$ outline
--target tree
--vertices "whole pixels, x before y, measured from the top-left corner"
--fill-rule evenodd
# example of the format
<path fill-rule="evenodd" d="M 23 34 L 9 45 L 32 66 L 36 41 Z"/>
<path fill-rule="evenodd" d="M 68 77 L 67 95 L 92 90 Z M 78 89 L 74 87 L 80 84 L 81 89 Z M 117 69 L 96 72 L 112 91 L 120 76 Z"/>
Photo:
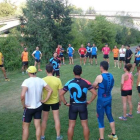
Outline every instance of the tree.
<path fill-rule="evenodd" d="M 24 33 L 23 42 L 25 41 L 31 52 L 33 51 L 36 46 L 40 46 L 40 48 L 43 53 L 45 60 L 49 58 L 51 56 L 55 49 L 57 45 L 58 44 L 62 44 L 65 48 L 70 38 L 69 33 L 71 30 L 71 26 L 72 22 L 70 16 L 69 18 L 70 8 L 61 1 L 55 0 L 27 0 L 27 7 L 23 9 L 24 17 L 21 18 L 21 21 L 23 25 L 25 22 L 25 27 L 20 30 Z"/>
<path fill-rule="evenodd" d="M 70 6 L 71 10 L 70 14 L 84 14 L 84 13 L 83 9 L 77 7 L 73 5 Z"/>
<path fill-rule="evenodd" d="M 86 14 L 96 14 L 96 12 L 94 8 L 93 7 L 89 7 L 87 11 L 86 10 Z"/>

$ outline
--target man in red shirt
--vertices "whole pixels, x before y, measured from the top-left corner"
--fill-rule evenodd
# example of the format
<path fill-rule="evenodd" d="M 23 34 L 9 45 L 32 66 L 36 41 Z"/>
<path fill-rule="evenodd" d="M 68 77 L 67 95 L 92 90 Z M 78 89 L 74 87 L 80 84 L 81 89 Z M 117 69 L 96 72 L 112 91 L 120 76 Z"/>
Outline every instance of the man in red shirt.
<path fill-rule="evenodd" d="M 80 50 L 79 48 L 78 52 L 80 56 L 80 65 L 82 65 L 82 60 L 84 64 L 84 66 L 86 61 L 85 58 L 87 51 L 83 44 L 82 43 Z"/>
<path fill-rule="evenodd" d="M 58 45 L 56 49 L 56 52 L 59 58 L 60 55 L 60 50 L 61 52 L 60 45 Z"/>
<path fill-rule="evenodd" d="M 110 49 L 108 46 L 108 44 L 105 44 L 105 47 L 102 48 L 102 52 L 104 56 L 104 60 L 108 62 L 109 64 L 109 55 L 111 50 Z"/>

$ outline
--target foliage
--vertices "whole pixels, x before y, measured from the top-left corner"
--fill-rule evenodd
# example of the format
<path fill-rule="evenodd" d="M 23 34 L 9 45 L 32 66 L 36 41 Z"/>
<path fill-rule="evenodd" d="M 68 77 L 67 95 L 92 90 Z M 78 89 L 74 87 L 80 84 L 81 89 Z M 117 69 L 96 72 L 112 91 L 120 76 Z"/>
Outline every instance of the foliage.
<path fill-rule="evenodd" d="M 83 14 L 84 12 L 82 8 L 79 8 L 73 5 L 72 5 L 70 6 L 69 6 L 71 10 L 70 14 Z"/>
<path fill-rule="evenodd" d="M 94 8 L 93 7 L 89 7 L 86 12 L 86 14 L 96 14 L 96 12 Z"/>

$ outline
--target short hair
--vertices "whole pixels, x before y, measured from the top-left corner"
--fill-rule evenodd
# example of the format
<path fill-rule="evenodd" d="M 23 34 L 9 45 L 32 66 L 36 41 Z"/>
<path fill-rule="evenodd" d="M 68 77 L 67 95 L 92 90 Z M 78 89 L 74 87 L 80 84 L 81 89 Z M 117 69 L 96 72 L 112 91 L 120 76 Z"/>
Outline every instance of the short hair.
<path fill-rule="evenodd" d="M 128 45 L 126 46 L 130 48 L 130 45 Z"/>
<path fill-rule="evenodd" d="M 107 43 L 104 45 L 109 45 Z"/>
<path fill-rule="evenodd" d="M 129 73 L 132 67 L 132 64 L 129 63 L 125 65 L 126 70 L 127 70 Z"/>
<path fill-rule="evenodd" d="M 53 65 L 51 64 L 47 64 L 46 66 L 46 70 L 48 73 L 52 73 L 53 71 Z"/>
<path fill-rule="evenodd" d="M 109 66 L 108 62 L 104 61 L 103 60 L 100 64 L 101 67 L 103 67 L 103 69 L 107 71 L 109 67 Z"/>
<path fill-rule="evenodd" d="M 73 69 L 74 74 L 80 76 L 82 73 L 82 67 L 79 65 L 75 65 Z"/>

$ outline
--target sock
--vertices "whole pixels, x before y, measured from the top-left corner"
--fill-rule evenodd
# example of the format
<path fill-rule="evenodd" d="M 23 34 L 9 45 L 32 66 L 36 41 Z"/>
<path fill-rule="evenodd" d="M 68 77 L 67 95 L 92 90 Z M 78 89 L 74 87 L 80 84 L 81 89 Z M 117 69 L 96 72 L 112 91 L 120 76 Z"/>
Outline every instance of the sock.
<path fill-rule="evenodd" d="M 57 136 L 57 138 L 60 138 L 60 136 Z"/>
<path fill-rule="evenodd" d="M 114 136 L 117 135 L 112 133 L 113 137 Z"/>
<path fill-rule="evenodd" d="M 44 139 L 45 137 L 46 136 L 41 136 L 41 139 Z"/>

